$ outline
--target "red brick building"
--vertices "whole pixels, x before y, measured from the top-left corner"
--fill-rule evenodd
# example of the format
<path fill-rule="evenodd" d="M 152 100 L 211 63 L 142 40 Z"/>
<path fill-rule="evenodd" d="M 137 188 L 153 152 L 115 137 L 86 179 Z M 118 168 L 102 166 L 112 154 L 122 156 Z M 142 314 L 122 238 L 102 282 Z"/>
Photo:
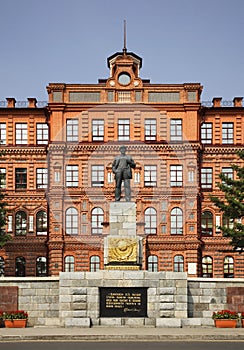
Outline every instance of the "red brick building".
<path fill-rule="evenodd" d="M 210 193 L 222 196 L 216 184 L 221 171 L 233 177 L 230 163 L 241 164 L 235 152 L 243 147 L 244 110 L 241 98 L 235 98 L 230 106 L 224 106 L 219 98 L 214 98 L 212 107 L 204 107 L 201 102 L 202 85 L 196 83 L 174 84 L 152 84 L 149 80 L 141 78 L 139 73 L 143 61 L 140 57 L 125 50 L 108 57 L 109 78 L 99 80 L 97 84 L 70 84 L 50 83 L 47 88 L 49 99 L 45 107 L 39 108 L 35 99 L 29 97 L 27 106 L 18 108 L 14 98 L 9 98 L 0 110 L 1 149 L 5 151 L 0 159 L 1 185 L 7 204 L 7 231 L 13 238 L 0 252 L 1 274 L 7 276 L 33 276 L 58 275 L 60 271 L 92 271 L 103 268 L 103 239 L 109 232 L 109 203 L 114 200 L 114 178 L 112 172 L 112 162 L 122 144 L 127 146 L 127 153 L 133 157 L 137 165 L 132 178 L 132 199 L 137 205 L 137 234 L 144 237 L 142 268 L 151 271 L 186 271 L 191 276 L 220 277 L 244 277 L 244 255 L 234 251 L 217 227 L 225 221 L 222 215 L 212 204 L 209 198 Z"/>

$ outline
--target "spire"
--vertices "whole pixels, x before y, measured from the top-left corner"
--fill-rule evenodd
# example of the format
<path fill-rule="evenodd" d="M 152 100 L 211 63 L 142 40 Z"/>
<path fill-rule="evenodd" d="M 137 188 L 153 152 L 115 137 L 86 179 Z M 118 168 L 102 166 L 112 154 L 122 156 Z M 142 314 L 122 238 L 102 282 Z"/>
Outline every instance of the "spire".
<path fill-rule="evenodd" d="M 126 43 L 126 20 L 124 20 L 124 42 L 123 53 L 125 56 L 127 52 Z"/>

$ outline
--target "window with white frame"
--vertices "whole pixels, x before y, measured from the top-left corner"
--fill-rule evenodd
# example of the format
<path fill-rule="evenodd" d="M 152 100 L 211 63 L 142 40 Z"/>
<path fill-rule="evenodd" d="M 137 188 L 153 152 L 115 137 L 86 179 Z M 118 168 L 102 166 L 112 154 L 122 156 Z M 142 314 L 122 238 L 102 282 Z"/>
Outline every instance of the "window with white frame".
<path fill-rule="evenodd" d="M 96 119 L 92 120 L 92 140 L 95 141 L 103 141 L 104 139 L 104 120 L 100 119 Z"/>
<path fill-rule="evenodd" d="M 121 141 L 129 141 L 130 139 L 130 119 L 119 119 L 118 122 L 118 140 Z"/>
<path fill-rule="evenodd" d="M 213 276 L 213 261 L 212 257 L 208 256 L 204 256 L 202 259 L 202 277 L 207 277 L 212 278 Z"/>
<path fill-rule="evenodd" d="M 67 272 L 74 272 L 75 270 L 75 260 L 73 256 L 69 255 L 64 258 L 64 271 Z"/>
<path fill-rule="evenodd" d="M 174 234 L 181 235 L 183 234 L 183 213 L 181 209 L 177 207 L 171 210 L 171 218 L 170 216 L 171 222 L 170 221 L 171 227 L 171 234 L 174 235 Z"/>
<path fill-rule="evenodd" d="M 156 119 L 145 119 L 145 141 L 156 141 L 156 136 L 157 132 L 156 125 Z"/>
<path fill-rule="evenodd" d="M 153 272 L 157 272 L 158 270 L 158 257 L 155 255 L 149 255 L 147 261 L 147 265 L 148 271 Z"/>
<path fill-rule="evenodd" d="M 212 189 L 213 175 L 213 169 L 211 168 L 202 168 L 201 171 L 201 188 L 205 190 L 210 190 Z"/>
<path fill-rule="evenodd" d="M 170 140 L 173 141 L 181 141 L 182 139 L 182 120 L 180 119 L 171 119 L 170 122 Z"/>
<path fill-rule="evenodd" d="M 212 144 L 212 123 L 202 123 L 201 128 L 201 139 L 202 143 L 207 144 Z"/>
<path fill-rule="evenodd" d="M 79 179 L 79 166 L 77 165 L 66 165 L 66 186 L 69 187 L 78 187 Z"/>
<path fill-rule="evenodd" d="M 79 129 L 78 124 L 78 119 L 67 119 L 66 122 L 66 141 L 69 142 L 78 142 L 79 139 L 78 138 Z"/>
<path fill-rule="evenodd" d="M 37 168 L 36 171 L 36 185 L 37 189 L 42 189 L 47 188 L 48 182 L 48 169 L 46 168 Z"/>
<path fill-rule="evenodd" d="M 91 272 L 95 272 L 100 270 L 100 257 L 98 256 L 91 256 L 90 259 L 90 270 Z"/>
<path fill-rule="evenodd" d="M 184 272 L 184 257 L 181 255 L 178 255 L 174 256 L 174 272 Z"/>
<path fill-rule="evenodd" d="M 72 207 L 66 210 L 66 234 L 71 235 L 77 235 L 78 233 L 78 211 L 76 208 Z"/>
<path fill-rule="evenodd" d="M 93 209 L 91 214 L 92 224 L 92 234 L 102 234 L 103 227 L 102 224 L 104 221 L 104 213 L 102 208 L 97 207 Z"/>
<path fill-rule="evenodd" d="M 144 230 L 145 234 L 156 234 L 157 232 L 157 213 L 155 209 L 151 207 L 146 209 L 144 215 L 145 225 Z"/>
<path fill-rule="evenodd" d="M 15 126 L 15 141 L 16 145 L 27 144 L 28 144 L 27 124 L 28 123 L 16 123 Z"/>
<path fill-rule="evenodd" d="M 183 169 L 182 165 L 170 165 L 170 186 L 173 187 L 181 187 L 183 184 Z"/>
<path fill-rule="evenodd" d="M 144 168 L 144 186 L 147 187 L 156 187 L 157 185 L 157 166 L 155 165 L 145 165 Z"/>
<path fill-rule="evenodd" d="M 6 144 L 6 123 L 0 123 L 0 144 Z"/>
<path fill-rule="evenodd" d="M 92 165 L 91 170 L 91 175 L 92 187 L 103 187 L 104 185 L 104 165 Z"/>
<path fill-rule="evenodd" d="M 232 168 L 230 167 L 223 167 L 221 173 L 222 171 L 222 173 L 227 179 L 228 182 L 228 179 L 233 180 L 234 176 L 234 172 Z M 222 180 L 222 183 L 226 184 L 226 182 Z"/>
<path fill-rule="evenodd" d="M 231 123 L 222 123 L 222 144 L 233 144 L 234 140 L 234 125 L 231 121 Z"/>
<path fill-rule="evenodd" d="M 48 144 L 49 135 L 48 129 L 48 125 L 44 123 L 38 123 L 36 126 L 36 141 L 38 145 L 41 144 Z"/>

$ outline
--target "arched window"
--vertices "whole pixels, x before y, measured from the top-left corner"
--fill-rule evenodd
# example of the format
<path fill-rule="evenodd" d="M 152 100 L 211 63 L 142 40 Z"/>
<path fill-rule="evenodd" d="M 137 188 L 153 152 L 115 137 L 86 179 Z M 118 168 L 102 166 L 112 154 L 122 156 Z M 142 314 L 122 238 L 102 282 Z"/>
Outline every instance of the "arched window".
<path fill-rule="evenodd" d="M 204 256 L 202 259 L 202 277 L 213 277 L 213 259 L 209 256 Z"/>
<path fill-rule="evenodd" d="M 3 276 L 4 276 L 5 272 L 5 263 L 4 258 L 0 256 L 0 277 Z"/>
<path fill-rule="evenodd" d="M 227 278 L 233 278 L 234 276 L 234 261 L 233 257 L 230 256 L 226 256 L 224 259 L 224 277 Z"/>
<path fill-rule="evenodd" d="M 181 209 L 179 208 L 173 208 L 171 211 L 171 234 L 183 234 L 183 213 Z"/>
<path fill-rule="evenodd" d="M 26 235 L 27 233 L 27 214 L 23 211 L 18 211 L 15 216 L 15 234 L 18 235 Z"/>
<path fill-rule="evenodd" d="M 78 233 L 78 211 L 76 208 L 72 207 L 66 210 L 66 234 L 71 235 L 77 235 Z"/>
<path fill-rule="evenodd" d="M 202 235 L 212 235 L 213 233 L 213 216 L 211 212 L 209 211 L 204 211 L 202 214 L 201 223 Z"/>
<path fill-rule="evenodd" d="M 157 272 L 158 270 L 158 257 L 155 255 L 152 255 L 148 256 L 147 264 L 148 266 L 148 271 L 153 272 Z"/>
<path fill-rule="evenodd" d="M 181 255 L 176 255 L 174 258 L 174 272 L 184 272 L 184 257 Z"/>
<path fill-rule="evenodd" d="M 92 234 L 102 234 L 103 227 L 102 224 L 104 221 L 104 213 L 102 209 L 98 207 L 93 209 L 91 214 L 92 216 Z"/>
<path fill-rule="evenodd" d="M 42 277 L 47 276 L 47 261 L 46 257 L 38 257 L 36 260 L 36 276 L 38 277 Z"/>
<path fill-rule="evenodd" d="M 75 268 L 75 260 L 73 256 L 66 256 L 64 260 L 64 271 L 67 272 L 74 272 Z"/>
<path fill-rule="evenodd" d="M 47 213 L 44 211 L 38 211 L 36 215 L 36 234 L 39 235 L 47 235 Z"/>
<path fill-rule="evenodd" d="M 144 231 L 145 229 L 145 234 L 156 234 L 157 232 L 157 213 L 155 209 L 151 207 L 146 209 L 144 214 L 145 216 L 145 226 Z"/>
<path fill-rule="evenodd" d="M 26 275 L 25 268 L 26 262 L 24 257 L 16 257 L 15 262 L 15 276 L 18 277 L 25 277 Z"/>
<path fill-rule="evenodd" d="M 98 256 L 91 256 L 90 259 L 90 270 L 91 272 L 95 272 L 99 270 L 100 268 L 100 257 Z"/>

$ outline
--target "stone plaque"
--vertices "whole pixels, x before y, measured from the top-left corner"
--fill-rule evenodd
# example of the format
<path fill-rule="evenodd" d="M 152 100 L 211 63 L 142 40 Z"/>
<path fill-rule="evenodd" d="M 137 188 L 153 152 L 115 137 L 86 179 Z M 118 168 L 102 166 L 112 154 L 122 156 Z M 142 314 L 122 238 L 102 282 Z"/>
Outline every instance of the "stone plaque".
<path fill-rule="evenodd" d="M 147 288 L 141 288 L 137 287 L 133 288 L 128 287 L 120 287 L 116 288 L 108 287 L 110 288 L 100 287 L 100 317 L 147 317 Z"/>

